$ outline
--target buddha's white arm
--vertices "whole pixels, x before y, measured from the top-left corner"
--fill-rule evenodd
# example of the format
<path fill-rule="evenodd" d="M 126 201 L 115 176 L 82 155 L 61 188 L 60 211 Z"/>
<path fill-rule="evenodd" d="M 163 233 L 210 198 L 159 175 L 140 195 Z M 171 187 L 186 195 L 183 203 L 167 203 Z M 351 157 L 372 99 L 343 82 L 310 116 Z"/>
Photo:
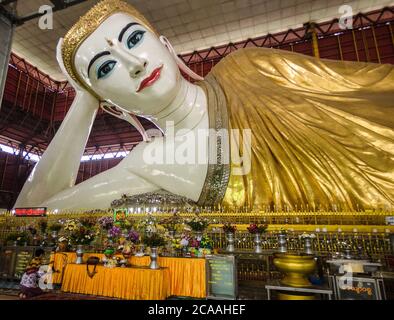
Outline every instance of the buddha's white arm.
<path fill-rule="evenodd" d="M 16 202 L 15 207 L 22 207 L 39 206 L 45 201 L 54 195 L 70 187 L 74 186 L 77 176 L 80 163 L 99 105 L 98 101 L 91 95 L 85 92 L 78 92 L 78 93 L 72 104 L 70 109 L 52 141 L 40 160 L 36 165 L 25 184 Z"/>

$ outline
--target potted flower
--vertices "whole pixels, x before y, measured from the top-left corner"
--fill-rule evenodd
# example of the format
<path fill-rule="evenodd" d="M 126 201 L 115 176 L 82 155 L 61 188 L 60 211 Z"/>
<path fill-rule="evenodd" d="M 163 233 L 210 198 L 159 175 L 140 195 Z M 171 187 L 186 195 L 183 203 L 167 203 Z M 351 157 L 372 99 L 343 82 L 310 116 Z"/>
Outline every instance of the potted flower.
<path fill-rule="evenodd" d="M 248 228 L 247 228 L 249 232 L 250 233 L 254 235 L 255 248 L 255 253 L 262 253 L 261 242 L 261 234 L 267 231 L 268 225 L 264 224 L 260 225 L 252 223 Z"/>
<path fill-rule="evenodd" d="M 235 239 L 236 226 L 235 226 L 230 223 L 225 223 L 222 228 L 226 235 L 227 240 L 228 244 L 226 250 L 229 252 L 234 252 L 235 249 L 234 244 Z"/>
<path fill-rule="evenodd" d="M 211 254 L 211 252 L 213 249 L 213 243 L 212 239 L 205 235 L 201 240 L 199 246 L 199 257 L 204 257 L 207 255 Z"/>
<path fill-rule="evenodd" d="M 264 224 L 263 225 L 259 225 L 252 223 L 254 224 L 250 224 L 250 226 L 246 229 L 252 234 L 261 234 L 265 232 L 268 227 L 268 225 Z"/>
<path fill-rule="evenodd" d="M 42 219 L 38 222 L 38 226 L 40 229 L 40 231 L 42 235 L 45 235 L 47 230 L 48 224 L 48 222 L 46 220 Z"/>
<path fill-rule="evenodd" d="M 78 223 L 77 221 L 73 219 L 69 219 L 64 222 L 64 230 L 67 232 L 71 233 L 77 230 L 78 228 Z"/>
<path fill-rule="evenodd" d="M 181 219 L 179 215 L 176 213 L 174 213 L 171 217 L 162 219 L 159 223 L 161 225 L 166 229 L 167 229 L 170 235 L 170 236 L 174 237 L 176 231 L 181 223 Z"/>
<path fill-rule="evenodd" d="M 156 218 L 150 215 L 144 219 L 140 220 L 137 225 L 136 228 L 141 234 L 149 235 L 150 234 L 156 233 L 158 230 L 158 228 Z"/>
<path fill-rule="evenodd" d="M 51 236 L 54 241 L 58 238 L 58 232 L 61 230 L 62 226 L 62 225 L 58 223 L 54 223 L 50 225 L 49 225 L 48 229 L 51 233 Z"/>
<path fill-rule="evenodd" d="M 71 243 L 77 246 L 76 255 L 77 253 L 77 259 L 76 264 L 83 264 L 83 246 L 88 245 L 94 240 L 97 234 L 93 228 L 91 224 L 84 223 L 73 220 L 68 220 L 65 224 L 64 230 L 68 233 Z"/>
<path fill-rule="evenodd" d="M 231 224 L 232 223 L 225 223 L 222 228 L 223 230 L 226 234 L 228 233 L 232 233 L 234 234 L 236 232 L 237 228 L 236 226 Z"/>
<path fill-rule="evenodd" d="M 150 269 L 159 269 L 159 265 L 157 260 L 158 256 L 158 247 L 163 247 L 166 243 L 164 239 L 161 235 L 157 233 L 152 233 L 154 234 L 147 235 L 143 238 L 143 242 L 146 246 L 150 247 L 151 251 L 150 257 L 151 257 Z"/>
<path fill-rule="evenodd" d="M 104 230 L 108 231 L 113 227 L 114 223 L 114 219 L 112 217 L 106 216 L 105 217 L 101 217 L 98 221 L 99 226 Z"/>
<path fill-rule="evenodd" d="M 19 246 L 23 245 L 27 245 L 29 238 L 27 232 L 16 232 L 9 234 L 6 238 L 6 243 L 10 242 L 12 241 L 14 246 L 20 245 Z"/>
<path fill-rule="evenodd" d="M 38 239 L 37 230 L 34 225 L 29 225 L 28 227 L 28 231 L 29 231 L 32 237 L 33 241 L 32 243 L 34 246 L 38 245 Z"/>
<path fill-rule="evenodd" d="M 117 226 L 112 226 L 114 227 L 110 228 L 107 237 L 114 242 L 117 242 L 122 234 L 122 232 L 121 228 Z"/>
<path fill-rule="evenodd" d="M 127 239 L 133 243 L 135 243 L 139 241 L 140 237 L 139 233 L 138 232 L 134 230 L 130 230 L 127 236 Z"/>
<path fill-rule="evenodd" d="M 82 226 L 88 229 L 91 229 L 95 227 L 97 223 L 97 221 L 95 219 L 91 218 L 81 218 L 83 219 L 79 219 L 81 220 L 79 221 Z"/>
<path fill-rule="evenodd" d="M 188 219 L 186 222 L 187 225 L 196 233 L 197 237 L 201 238 L 203 231 L 208 227 L 210 223 L 209 222 L 206 218 L 201 218 L 201 217 L 197 215 L 191 219 Z"/>

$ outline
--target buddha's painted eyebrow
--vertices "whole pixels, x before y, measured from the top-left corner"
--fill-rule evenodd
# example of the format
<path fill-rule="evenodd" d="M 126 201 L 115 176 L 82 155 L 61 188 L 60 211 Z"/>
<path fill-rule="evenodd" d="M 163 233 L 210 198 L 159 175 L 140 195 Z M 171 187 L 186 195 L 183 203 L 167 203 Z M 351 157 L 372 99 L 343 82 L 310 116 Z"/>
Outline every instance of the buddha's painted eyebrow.
<path fill-rule="evenodd" d="M 90 69 L 95 61 L 101 57 L 106 55 L 110 55 L 111 53 L 109 51 L 106 51 L 99 53 L 93 57 L 89 64 L 88 69 L 88 74 L 89 76 Z"/>
<path fill-rule="evenodd" d="M 130 23 L 125 26 L 120 33 L 118 38 L 119 42 L 122 42 L 123 37 L 126 31 L 131 27 L 135 25 L 140 25 L 139 23 L 133 22 L 134 23 Z"/>

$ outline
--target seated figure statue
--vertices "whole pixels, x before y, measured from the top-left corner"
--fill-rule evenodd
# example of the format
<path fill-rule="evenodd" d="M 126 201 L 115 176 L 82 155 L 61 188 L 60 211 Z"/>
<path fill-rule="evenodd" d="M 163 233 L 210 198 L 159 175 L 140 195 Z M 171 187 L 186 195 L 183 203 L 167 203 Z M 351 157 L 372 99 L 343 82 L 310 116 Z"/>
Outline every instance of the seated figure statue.
<path fill-rule="evenodd" d="M 200 206 L 245 207 L 256 209 L 272 208 L 293 210 L 302 207 L 330 209 L 335 205 L 342 210 L 356 210 L 391 207 L 394 203 L 394 69 L 392 65 L 324 60 L 295 53 L 267 48 L 248 48 L 237 50 L 220 61 L 203 80 L 183 64 L 166 38 L 158 35 L 153 26 L 135 8 L 119 0 L 104 0 L 87 12 L 58 43 L 58 59 L 60 66 L 77 93 L 72 105 L 56 135 L 26 182 L 17 200 L 16 207 L 46 206 L 50 209 L 105 209 L 122 196 L 137 196 L 163 190 L 174 195 L 189 199 Z M 76 185 L 78 169 L 97 111 L 104 105 L 107 111 L 133 124 L 145 138 L 115 167 Z M 136 116 L 144 117 L 152 121 L 163 133 L 159 136 L 147 135 Z M 181 76 L 180 69 L 198 81 L 191 83 Z M 182 158 L 187 150 L 189 156 Z"/>

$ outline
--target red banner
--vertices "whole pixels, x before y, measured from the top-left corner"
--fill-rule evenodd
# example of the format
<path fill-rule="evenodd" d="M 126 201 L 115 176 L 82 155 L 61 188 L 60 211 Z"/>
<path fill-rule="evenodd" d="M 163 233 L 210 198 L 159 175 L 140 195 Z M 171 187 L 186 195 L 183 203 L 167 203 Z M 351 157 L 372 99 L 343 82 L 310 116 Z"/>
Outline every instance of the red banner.
<path fill-rule="evenodd" d="M 43 207 L 41 208 L 15 208 L 13 211 L 15 216 L 26 217 L 36 217 L 34 216 L 41 217 L 46 216 L 47 210 L 47 208 Z"/>

